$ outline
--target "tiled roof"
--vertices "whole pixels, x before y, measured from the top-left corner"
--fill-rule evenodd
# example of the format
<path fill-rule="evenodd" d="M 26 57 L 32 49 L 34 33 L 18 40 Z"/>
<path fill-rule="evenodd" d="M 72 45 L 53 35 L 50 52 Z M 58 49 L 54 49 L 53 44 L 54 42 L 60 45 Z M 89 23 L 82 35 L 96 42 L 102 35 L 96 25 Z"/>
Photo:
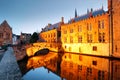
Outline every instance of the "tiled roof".
<path fill-rule="evenodd" d="M 5 27 L 10 27 L 8 28 L 12 29 L 6 20 L 4 20 L 0 25 L 1 28 L 2 26 Z"/>
<path fill-rule="evenodd" d="M 81 20 L 86 19 L 90 17 L 90 15 L 94 16 L 101 15 L 104 13 L 106 13 L 102 8 L 97 10 L 96 10 L 85 14 L 74 18 L 68 21 L 68 23 L 71 23 L 72 21 L 76 21 L 74 22 Z"/>
<path fill-rule="evenodd" d="M 56 29 L 60 26 L 61 22 L 57 22 L 59 23 L 52 24 L 51 23 L 49 27 L 48 25 L 44 28 L 43 28 L 42 32 L 44 32 L 54 29 Z"/>

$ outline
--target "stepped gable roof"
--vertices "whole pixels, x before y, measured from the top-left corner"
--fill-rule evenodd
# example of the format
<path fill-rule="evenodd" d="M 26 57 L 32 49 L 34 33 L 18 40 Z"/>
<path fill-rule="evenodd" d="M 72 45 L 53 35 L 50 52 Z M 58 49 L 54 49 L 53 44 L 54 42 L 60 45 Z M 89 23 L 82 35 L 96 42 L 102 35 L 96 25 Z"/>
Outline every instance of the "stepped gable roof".
<path fill-rule="evenodd" d="M 6 20 L 5 20 L 0 24 L 1 28 L 2 26 L 5 27 L 10 27 L 8 28 L 12 29 Z"/>
<path fill-rule="evenodd" d="M 74 22 L 78 21 L 89 18 L 90 17 L 92 17 L 90 15 L 94 16 L 101 15 L 104 13 L 106 13 L 103 9 L 103 8 L 96 10 L 85 14 L 74 18 L 68 21 L 68 23 L 71 23 L 72 21 L 76 21 Z"/>
<path fill-rule="evenodd" d="M 51 24 L 47 25 L 42 31 L 43 32 L 48 31 L 54 29 L 56 29 L 60 26 L 61 22 L 57 22 L 59 23 Z"/>

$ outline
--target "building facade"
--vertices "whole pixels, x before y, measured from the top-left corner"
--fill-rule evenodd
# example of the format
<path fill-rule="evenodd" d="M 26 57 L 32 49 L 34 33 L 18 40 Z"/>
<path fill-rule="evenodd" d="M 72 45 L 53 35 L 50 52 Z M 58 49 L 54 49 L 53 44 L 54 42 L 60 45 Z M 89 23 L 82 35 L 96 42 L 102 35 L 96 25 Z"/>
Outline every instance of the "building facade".
<path fill-rule="evenodd" d="M 120 58 L 120 45 L 119 47 L 120 43 L 120 20 L 119 22 L 120 18 L 120 0 L 108 0 L 108 6 L 109 14 L 111 15 L 109 21 L 110 19 L 111 24 L 110 22 L 111 32 L 111 37 L 112 41 L 111 39 L 112 45 L 112 52 L 114 56 L 119 56 Z"/>
<path fill-rule="evenodd" d="M 108 13 L 103 10 L 103 8 L 100 9 L 95 11 L 91 11 L 84 15 L 76 17 L 75 18 L 70 20 L 69 23 L 61 26 L 61 33 L 62 47 L 63 47 L 65 52 L 74 52 L 86 54 L 95 55 L 109 56 L 109 43 L 110 45 L 109 40 L 110 42 L 109 37 L 109 17 Z"/>
<path fill-rule="evenodd" d="M 23 33 L 21 32 L 20 38 L 21 44 L 24 44 L 29 43 L 31 36 L 31 34 L 29 33 Z"/>
<path fill-rule="evenodd" d="M 50 50 L 60 52 L 57 50 L 60 50 L 61 46 L 61 25 L 65 24 L 64 23 L 63 17 L 62 17 L 60 22 L 53 24 L 49 24 L 43 29 L 42 30 L 39 35 L 40 39 L 42 39 L 44 43 L 46 46 L 44 46 L 50 49 Z"/>
<path fill-rule="evenodd" d="M 8 24 L 6 20 L 4 21 L 0 24 L 0 46 L 3 45 L 12 44 L 12 29 L 9 24 Z"/>
<path fill-rule="evenodd" d="M 108 0 L 108 10 L 106 11 L 104 11 L 103 7 L 99 9 L 95 10 L 91 9 L 92 10 L 87 10 L 87 13 L 83 15 L 79 16 L 77 16 L 77 12 L 75 9 L 75 17 L 69 20 L 68 23 L 64 24 L 64 21 L 62 17 L 61 22 L 54 24 L 49 24 L 44 28 L 42 30 L 40 34 L 39 35 L 40 39 L 42 39 L 45 43 L 45 45 L 51 49 L 51 47 L 53 51 L 57 49 L 57 50 L 61 50 L 65 52 L 70 52 L 82 54 L 93 55 L 99 56 L 103 56 L 112 57 L 110 56 L 120 57 L 120 33 L 119 35 L 120 30 L 119 25 L 120 27 L 120 21 L 119 23 L 120 15 L 120 11 L 119 9 L 120 5 L 120 1 L 118 0 Z M 60 45 L 58 48 L 58 44 L 60 44 Z"/>
<path fill-rule="evenodd" d="M 108 11 L 104 11 L 103 8 L 93 11 L 93 9 L 90 10 L 92 11 L 87 10 L 87 13 L 81 16 L 74 16 L 76 17 L 72 19 L 66 24 L 61 26 L 61 34 L 62 48 L 63 48 L 65 52 L 73 52 L 77 53 L 93 55 L 104 56 L 115 56 L 119 57 L 120 55 L 120 46 L 118 46 L 120 43 L 120 33 L 119 35 L 120 29 L 119 30 L 120 21 L 119 23 L 120 15 L 119 17 L 120 10 L 117 9 L 119 9 L 120 1 L 118 0 L 108 0 Z"/>

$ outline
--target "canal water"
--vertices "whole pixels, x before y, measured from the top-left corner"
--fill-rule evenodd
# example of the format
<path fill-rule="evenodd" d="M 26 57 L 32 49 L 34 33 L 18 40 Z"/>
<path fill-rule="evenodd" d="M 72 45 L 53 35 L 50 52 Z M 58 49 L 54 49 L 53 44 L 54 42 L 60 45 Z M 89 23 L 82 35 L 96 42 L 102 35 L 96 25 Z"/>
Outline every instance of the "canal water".
<path fill-rule="evenodd" d="M 22 79 L 25 80 L 120 80 L 120 60 L 116 59 L 113 59 L 102 57 L 89 56 L 77 54 L 69 53 L 61 53 L 49 52 L 49 53 L 43 56 L 38 56 L 32 57 L 27 60 L 23 60 L 22 62 L 19 62 L 19 65 L 23 76 Z"/>

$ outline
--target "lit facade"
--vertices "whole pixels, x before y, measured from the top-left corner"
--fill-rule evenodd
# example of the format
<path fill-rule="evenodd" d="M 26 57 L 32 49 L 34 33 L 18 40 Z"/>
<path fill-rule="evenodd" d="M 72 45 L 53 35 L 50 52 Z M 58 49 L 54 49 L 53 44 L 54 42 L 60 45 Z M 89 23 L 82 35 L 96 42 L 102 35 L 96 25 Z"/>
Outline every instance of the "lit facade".
<path fill-rule="evenodd" d="M 61 47 L 61 25 L 65 24 L 64 23 L 63 17 L 62 16 L 61 20 L 62 21 L 54 24 L 49 24 L 43 29 L 42 30 L 40 34 L 39 35 L 40 39 L 42 39 L 44 43 L 42 43 L 46 45 L 43 47 L 46 47 L 52 51 L 59 52 L 59 51 Z"/>
<path fill-rule="evenodd" d="M 61 35 L 62 47 L 63 47 L 65 52 L 71 52 L 82 53 L 87 54 L 94 55 L 109 56 L 109 43 L 110 45 L 109 40 L 109 16 L 107 12 L 105 12 L 101 7 L 101 9 L 91 12 L 90 12 L 85 15 L 89 17 L 76 21 L 75 20 L 75 19 L 69 23 L 61 26 Z M 92 13 L 99 13 L 94 16 L 88 16 Z M 76 18 L 79 18 L 84 17 L 82 16 L 78 17 Z"/>
<path fill-rule="evenodd" d="M 96 57 L 90 56 L 79 55 L 77 54 L 66 53 L 62 56 L 61 69 L 61 77 L 66 79 L 69 80 L 111 80 L 111 75 L 108 73 L 111 73 L 110 64 L 110 60 L 108 59 Z"/>
<path fill-rule="evenodd" d="M 2 21 L 4 22 L 0 24 L 0 45 L 12 44 L 12 29 L 7 22 L 8 21 Z"/>
<path fill-rule="evenodd" d="M 120 1 L 118 0 L 108 0 L 108 11 L 104 11 L 103 8 L 96 10 L 91 9 L 90 12 L 88 9 L 86 14 L 79 16 L 77 16 L 77 12 L 75 9 L 75 18 L 73 18 L 67 23 L 65 25 L 62 17 L 61 22 L 54 24 L 49 24 L 44 28 L 42 30 L 40 34 L 39 35 L 40 39 L 41 39 L 45 42 L 42 44 L 46 45 L 43 47 L 46 47 L 52 51 L 60 52 L 59 51 L 78 53 L 81 54 L 93 55 L 100 56 L 105 56 L 109 57 L 113 56 L 116 57 L 120 57 L 120 33 L 119 35 L 120 29 L 120 23 L 119 21 L 120 17 L 119 12 L 120 14 L 119 6 L 120 8 Z M 40 44 L 36 45 L 37 46 Z"/>
<path fill-rule="evenodd" d="M 119 47 L 120 41 L 120 33 L 119 35 L 120 30 L 119 26 L 120 24 L 119 20 L 120 18 L 119 14 L 120 12 L 119 8 L 120 2 L 119 0 L 108 0 L 108 11 L 104 11 L 103 8 L 103 6 L 101 9 L 94 11 L 91 8 L 91 11 L 87 11 L 87 14 L 80 16 L 75 16 L 75 18 L 71 19 L 68 24 L 62 25 L 61 28 L 61 34 L 62 48 L 63 48 L 65 52 L 73 52 L 77 53 L 93 55 L 104 56 L 111 56 L 120 57 L 120 45 Z"/>

